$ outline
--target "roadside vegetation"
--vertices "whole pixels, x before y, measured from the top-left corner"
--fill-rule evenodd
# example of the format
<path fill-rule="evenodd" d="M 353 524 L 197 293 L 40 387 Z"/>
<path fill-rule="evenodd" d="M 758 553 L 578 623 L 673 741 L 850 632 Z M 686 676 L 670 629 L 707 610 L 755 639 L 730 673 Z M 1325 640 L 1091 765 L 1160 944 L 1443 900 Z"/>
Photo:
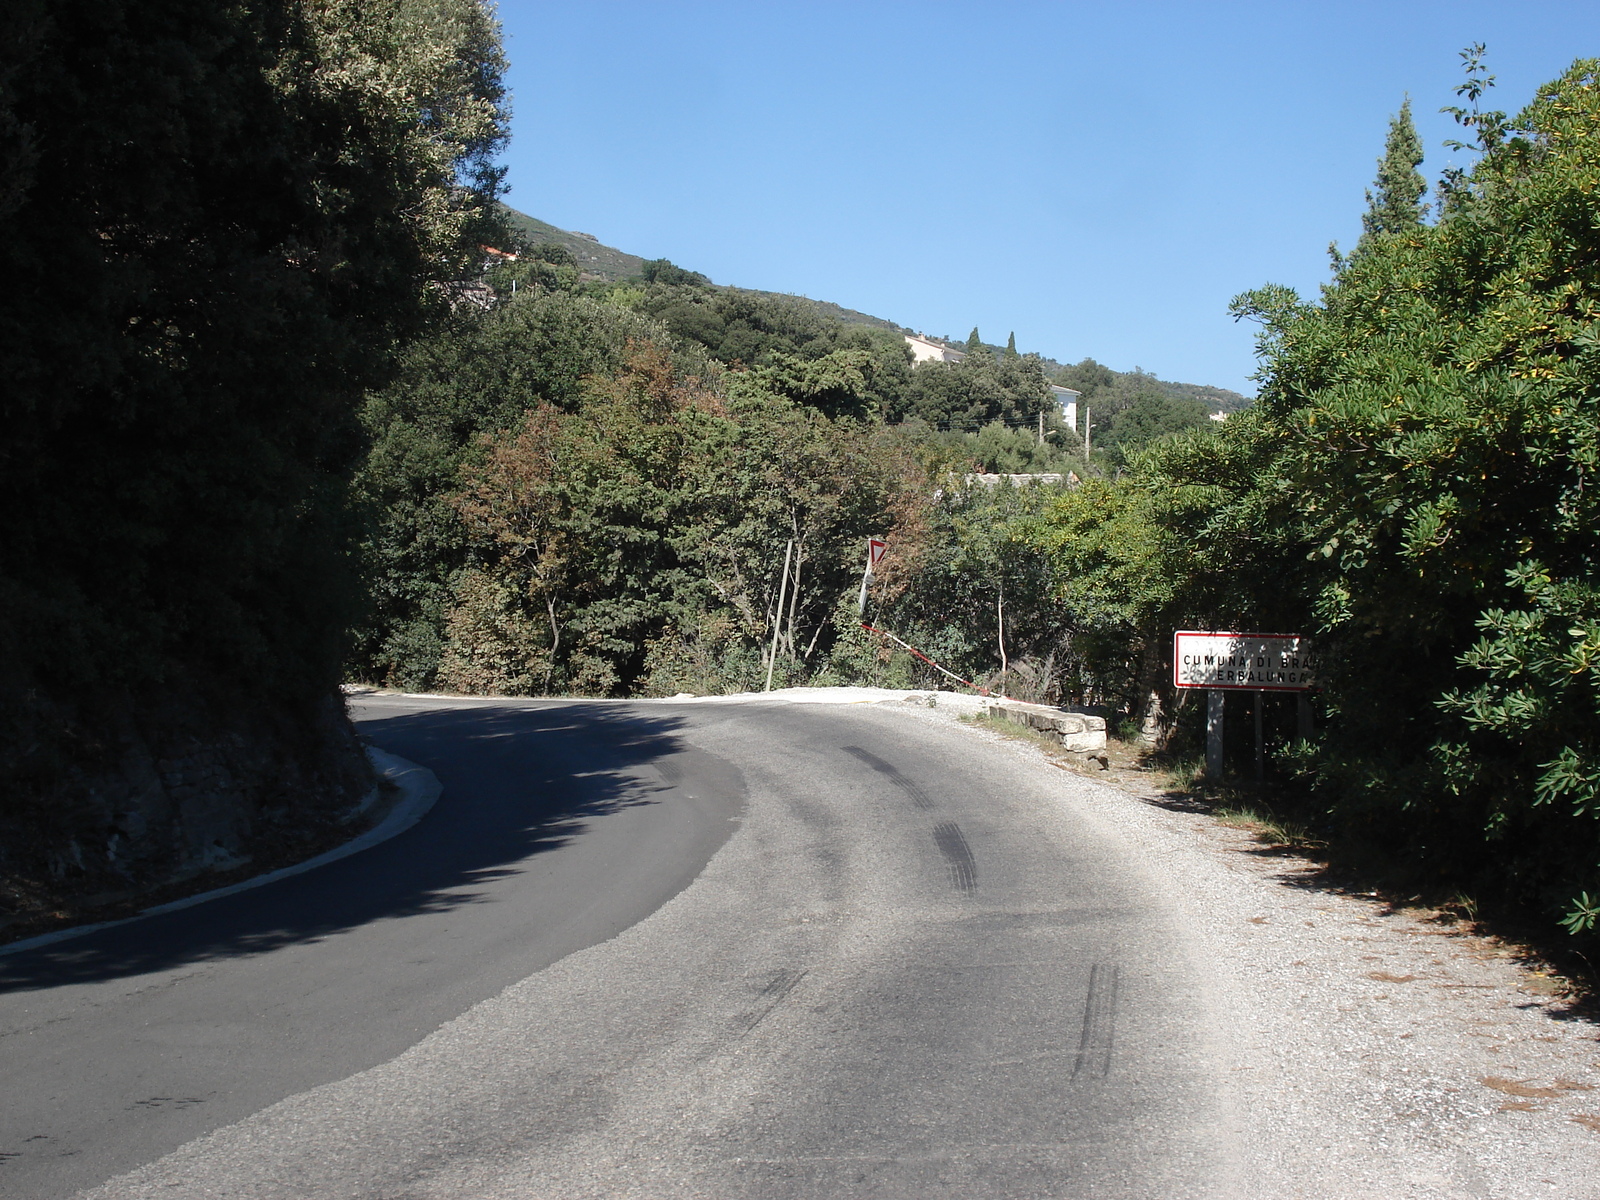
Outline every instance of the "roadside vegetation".
<path fill-rule="evenodd" d="M 1395 116 L 1359 240 L 1314 299 L 1269 283 L 1234 302 L 1261 329 L 1258 399 L 1084 361 L 1068 366 L 969 334 L 962 362 L 915 364 L 898 327 L 830 304 L 724 287 L 667 260 L 637 261 L 504 209 L 494 154 L 507 136 L 494 20 L 475 0 L 211 8 L 181 0 L 135 5 L 106 0 L 94 21 L 51 17 L 37 4 L 5 51 L 0 117 L 7 272 L 8 535 L 0 587 L 5 809 L 29 872 L 111 891 L 214 851 L 181 843 L 188 746 L 259 828 L 311 818 L 255 780 L 299 763 L 296 795 L 367 784 L 331 691 L 338 679 L 499 695 L 719 693 L 798 683 L 929 687 L 947 677 L 859 621 L 855 600 L 868 535 L 889 538 L 865 615 L 963 679 L 1027 700 L 1093 706 L 1179 763 L 1198 754 L 1203 709 L 1169 686 L 1175 628 L 1292 630 L 1315 638 L 1326 669 L 1309 742 L 1279 704 L 1265 713 L 1271 775 L 1295 794 L 1300 837 L 1595 939 L 1600 918 L 1600 581 L 1596 574 L 1600 448 L 1600 84 L 1584 59 L 1514 116 L 1485 107 L 1491 83 L 1474 48 L 1454 111 L 1471 164 L 1428 186 L 1408 107 Z M 1050 384 L 1076 389 L 1090 433 L 1064 423 Z M 993 487 L 992 473 L 1059 474 L 1061 483 Z M 247 821 L 213 840 L 225 859 L 249 838 Z"/>
<path fill-rule="evenodd" d="M 480 243 L 498 236 L 496 154 L 506 135 L 497 26 L 476 0 L 220 4 L 191 0 L 98 0 L 79 6 L 24 0 L 9 7 L 0 55 L 0 275 L 4 538 L 0 538 L 0 929 L 69 916 L 78 901 L 122 899 L 157 885 L 313 853 L 372 781 L 338 698 L 347 627 L 364 607 L 348 481 L 364 454 L 360 398 L 392 377 L 396 350 L 442 318 L 453 283 L 477 267 Z"/>
<path fill-rule="evenodd" d="M 376 520 L 366 548 L 376 603 L 360 633 L 357 669 L 373 681 L 513 693 L 673 694 L 759 687 L 775 644 L 774 681 L 927 687 L 943 677 L 857 622 L 854 595 L 865 536 L 889 536 L 867 617 L 967 679 L 1030 699 L 1093 705 L 1160 738 L 1176 758 L 1197 754 L 1202 713 L 1169 687 L 1171 631 L 1184 627 L 1294 630 L 1316 638 L 1326 665 L 1314 739 L 1300 742 L 1280 704 L 1266 714 L 1272 772 L 1305 797 L 1301 840 L 1388 858 L 1418 879 L 1539 911 L 1577 934 L 1592 934 L 1600 907 L 1600 619 L 1596 605 L 1597 307 L 1594 187 L 1600 170 L 1600 102 L 1590 62 L 1579 62 L 1515 118 L 1480 106 L 1490 82 L 1472 51 L 1457 116 L 1476 164 L 1427 187 L 1408 107 L 1396 115 L 1359 241 L 1314 300 L 1270 284 L 1236 300 L 1235 315 L 1260 323 L 1260 398 L 1219 424 L 1207 412 L 1225 397 L 1086 362 L 1066 368 L 969 336 L 965 362 L 913 365 L 897 331 L 829 317 L 801 301 L 718 288 L 696 273 L 658 260 L 630 279 L 586 281 L 564 247 L 531 245 L 490 277 L 499 299 L 415 350 L 399 380 L 367 403 L 370 456 L 358 486 Z M 1100 433 L 1091 463 L 1049 399 L 1049 381 L 1079 389 Z M 976 470 L 1075 472 L 1060 487 L 988 488 L 967 478 Z M 799 581 L 784 589 L 786 551 Z"/>

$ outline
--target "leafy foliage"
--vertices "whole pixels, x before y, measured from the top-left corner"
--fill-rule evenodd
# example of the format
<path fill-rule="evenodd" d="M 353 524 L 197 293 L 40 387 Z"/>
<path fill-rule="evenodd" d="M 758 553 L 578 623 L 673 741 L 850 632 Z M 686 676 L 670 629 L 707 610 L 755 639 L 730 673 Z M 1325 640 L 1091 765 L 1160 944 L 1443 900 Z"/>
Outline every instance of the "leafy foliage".
<path fill-rule="evenodd" d="M 889 408 L 890 419 L 917 419 L 937 428 L 973 430 L 997 421 L 1010 424 L 1023 423 L 1054 407 L 1038 356 L 998 355 L 985 346 L 974 343 L 960 363 L 924 362 L 916 368 L 900 403 Z"/>
<path fill-rule="evenodd" d="M 1595 744 L 1600 717 L 1590 647 L 1596 620 L 1596 503 L 1592 481 L 1600 458 L 1595 319 L 1600 310 L 1595 192 L 1600 172 L 1600 92 L 1589 60 L 1545 88 L 1514 122 L 1491 121 L 1479 163 L 1453 186 L 1441 221 L 1373 236 L 1342 268 L 1317 304 L 1270 286 L 1238 300 L 1235 312 L 1262 321 L 1263 391 L 1252 413 L 1235 416 L 1212 441 L 1182 439 L 1153 449 L 1136 485 L 1151 497 L 1150 519 L 1177 544 L 1195 545 L 1199 562 L 1164 557 L 1160 568 L 1181 580 L 1180 608 L 1191 618 L 1315 632 L 1327 661 L 1326 725 L 1306 766 L 1336 830 L 1352 841 L 1403 846 L 1429 869 L 1483 890 L 1554 906 L 1600 874 Z M 1160 502 L 1187 489 L 1203 502 L 1189 512 Z"/>
<path fill-rule="evenodd" d="M 487 226 L 504 123 L 496 24 L 475 0 L 221 6 L 182 0 L 97 0 L 76 7 L 25 3 L 8 25 L 0 119 L 6 173 L 3 314 L 5 540 L 0 578 L 0 654 L 10 695 L 102 685 L 160 686 L 191 673 L 306 696 L 332 686 L 357 585 L 348 568 L 344 482 L 361 452 L 355 413 L 362 390 L 385 377 L 395 344 L 419 331 L 442 305 L 440 285 L 465 273 Z"/>
<path fill-rule="evenodd" d="M 759 682 L 775 629 L 788 672 L 811 670 L 832 644 L 832 607 L 851 587 L 863 537 L 892 525 L 889 509 L 918 469 L 894 433 L 847 415 L 829 416 L 860 402 L 869 365 L 857 349 L 810 359 L 780 354 L 755 370 L 727 372 L 692 343 L 672 349 L 670 332 L 631 307 L 536 284 L 482 313 L 459 313 L 457 326 L 414 351 L 400 380 L 370 400 L 366 415 L 375 443 L 360 482 L 370 515 L 375 608 L 361 639 L 363 674 L 404 684 L 509 693 L 723 690 Z M 782 612 L 777 606 L 786 545 L 792 544 L 794 576 Z"/>
<path fill-rule="evenodd" d="M 463 305 L 437 333 L 408 349 L 395 382 L 369 396 L 362 416 L 372 444 L 355 486 L 368 525 L 364 551 L 371 607 L 358 629 L 353 664 L 362 675 L 415 688 L 433 685 L 445 650 L 444 622 L 455 601 L 455 575 L 472 561 L 470 538 L 451 499 L 461 485 L 461 472 L 484 457 L 484 439 L 517 427 L 531 408 L 573 413 L 583 404 L 587 379 L 620 371 L 630 343 L 666 336 L 660 326 L 624 308 L 537 283 L 511 295 L 508 278 L 499 277 L 506 299 L 486 313 Z M 538 273 L 537 260 L 517 266 L 528 276 Z"/>
<path fill-rule="evenodd" d="M 1183 430 L 1210 430 L 1212 405 L 1225 404 L 1230 396 L 1242 403 L 1243 398 L 1215 389 L 1167 383 L 1141 370 L 1118 373 L 1090 358 L 1056 372 L 1055 382 L 1079 392 L 1079 421 L 1089 420 L 1091 448 L 1099 448 L 1098 463 L 1114 469 L 1126 465 L 1131 455 L 1158 439 Z"/>

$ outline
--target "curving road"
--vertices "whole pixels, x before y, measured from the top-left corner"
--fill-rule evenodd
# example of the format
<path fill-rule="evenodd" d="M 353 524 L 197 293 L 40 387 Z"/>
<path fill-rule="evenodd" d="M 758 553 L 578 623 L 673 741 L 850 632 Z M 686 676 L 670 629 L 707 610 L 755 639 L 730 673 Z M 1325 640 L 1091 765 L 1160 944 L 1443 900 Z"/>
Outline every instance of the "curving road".
<path fill-rule="evenodd" d="M 1208 964 L 1194 963 L 1137 851 L 1096 826 L 1091 789 L 963 732 L 884 708 L 751 702 L 496 702 L 373 696 L 352 710 L 366 737 L 438 774 L 444 795 L 420 825 L 373 850 L 267 887 L 0 961 L 0 1197 L 212 1197 L 1175 1197 L 1233 1195 L 1235 1142 L 1203 986 Z"/>

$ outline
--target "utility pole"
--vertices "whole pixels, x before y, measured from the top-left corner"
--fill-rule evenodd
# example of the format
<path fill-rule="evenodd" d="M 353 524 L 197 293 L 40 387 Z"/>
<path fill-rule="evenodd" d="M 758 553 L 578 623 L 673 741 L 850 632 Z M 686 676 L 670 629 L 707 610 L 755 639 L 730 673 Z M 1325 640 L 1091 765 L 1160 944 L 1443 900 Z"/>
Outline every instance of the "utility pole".
<path fill-rule="evenodd" d="M 1038 444 L 1042 447 L 1045 443 L 1045 431 L 1044 427 L 1045 417 L 1043 410 L 1038 415 Z"/>
<path fill-rule="evenodd" d="M 1084 460 L 1086 464 L 1090 462 L 1090 451 L 1091 411 L 1089 406 L 1085 403 L 1084 410 L 1084 420 L 1083 443 Z"/>

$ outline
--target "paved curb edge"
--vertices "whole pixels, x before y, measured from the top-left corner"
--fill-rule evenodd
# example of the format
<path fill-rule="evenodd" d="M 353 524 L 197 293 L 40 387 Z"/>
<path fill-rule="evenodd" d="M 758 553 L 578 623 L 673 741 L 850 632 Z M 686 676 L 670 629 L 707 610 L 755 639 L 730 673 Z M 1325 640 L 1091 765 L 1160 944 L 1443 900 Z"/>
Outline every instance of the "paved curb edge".
<path fill-rule="evenodd" d="M 0 946 L 0 956 L 22 952 L 218 899 L 312 870 L 360 852 L 392 838 L 412 827 L 429 811 L 443 790 L 436 776 L 426 768 L 379 749 L 367 747 L 367 755 L 378 775 L 401 790 L 402 795 L 381 823 L 346 843 L 308 860 L 229 885 L 145 909 L 135 916 L 56 931 Z M 376 788 L 358 807 L 363 812 L 377 800 Z"/>

